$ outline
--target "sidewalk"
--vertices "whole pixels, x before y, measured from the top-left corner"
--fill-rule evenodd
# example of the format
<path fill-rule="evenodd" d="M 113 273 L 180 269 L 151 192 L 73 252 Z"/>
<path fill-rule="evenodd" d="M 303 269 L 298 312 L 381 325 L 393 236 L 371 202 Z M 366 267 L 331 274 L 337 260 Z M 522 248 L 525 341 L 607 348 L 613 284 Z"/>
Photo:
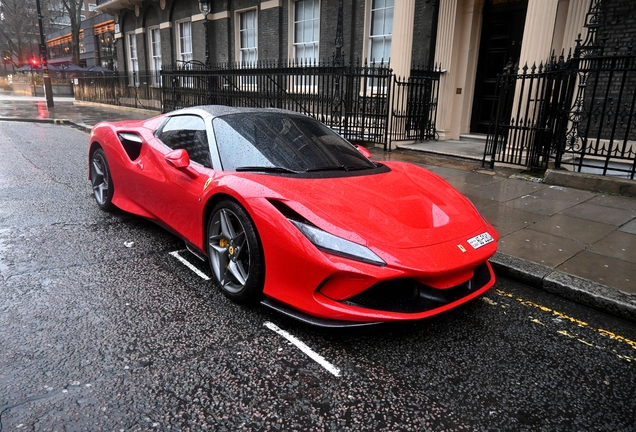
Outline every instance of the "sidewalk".
<path fill-rule="evenodd" d="M 497 166 L 494 171 L 484 170 L 474 156 L 477 150 L 468 146 L 464 158 L 435 155 L 435 143 L 427 143 L 425 151 L 395 150 L 388 154 L 379 149 L 371 149 L 375 159 L 408 161 L 422 166 L 441 176 L 470 199 L 479 210 L 495 227 L 500 235 L 499 250 L 492 261 L 497 273 L 607 312 L 613 315 L 636 321 L 636 198 L 594 192 L 543 183 L 540 179 L 525 178 L 520 169 Z M 9 96 L 0 93 L 0 120 L 53 122 L 72 125 L 88 131 L 92 125 L 104 120 L 143 119 L 160 113 L 152 111 L 114 108 L 76 102 L 69 98 L 55 98 L 55 109 L 47 110 L 45 99 Z"/>

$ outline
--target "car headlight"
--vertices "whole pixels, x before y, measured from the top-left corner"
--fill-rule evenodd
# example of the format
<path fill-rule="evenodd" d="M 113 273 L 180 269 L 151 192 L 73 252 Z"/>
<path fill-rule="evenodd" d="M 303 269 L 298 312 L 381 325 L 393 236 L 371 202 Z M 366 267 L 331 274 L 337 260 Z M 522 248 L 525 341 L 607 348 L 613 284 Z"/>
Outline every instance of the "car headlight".
<path fill-rule="evenodd" d="M 326 232 L 316 227 L 303 222 L 289 219 L 291 223 L 298 228 L 300 232 L 304 234 L 311 243 L 321 250 L 332 254 L 375 265 L 382 266 L 386 265 L 385 261 L 383 260 L 367 247 L 341 238 Z"/>

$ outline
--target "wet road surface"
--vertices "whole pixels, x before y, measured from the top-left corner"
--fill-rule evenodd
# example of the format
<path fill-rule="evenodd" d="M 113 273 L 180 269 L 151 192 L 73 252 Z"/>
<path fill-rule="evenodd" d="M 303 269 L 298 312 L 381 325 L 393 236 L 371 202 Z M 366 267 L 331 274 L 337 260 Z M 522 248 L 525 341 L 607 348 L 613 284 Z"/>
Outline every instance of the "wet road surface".
<path fill-rule="evenodd" d="M 260 307 L 246 307 L 231 303 L 207 280 L 210 271 L 185 250 L 179 240 L 148 221 L 119 212 L 110 215 L 97 210 L 87 178 L 87 134 L 65 126 L 0 122 L 0 431 L 117 430 L 634 430 L 636 426 L 636 326 L 504 279 L 482 298 L 435 318 L 419 322 L 343 330 L 322 330 L 302 325 Z M 326 362 L 322 366 L 275 329 L 287 332 Z"/>

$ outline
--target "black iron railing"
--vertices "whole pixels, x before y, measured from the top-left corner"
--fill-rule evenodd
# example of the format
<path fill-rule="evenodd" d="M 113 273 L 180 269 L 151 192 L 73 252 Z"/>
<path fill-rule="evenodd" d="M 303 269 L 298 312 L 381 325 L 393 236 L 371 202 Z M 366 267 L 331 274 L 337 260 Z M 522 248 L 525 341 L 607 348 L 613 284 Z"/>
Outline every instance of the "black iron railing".
<path fill-rule="evenodd" d="M 387 142 L 387 129 L 391 87 L 393 75 L 389 67 L 370 67 L 367 63 L 340 67 L 324 63 L 316 64 L 262 62 L 254 65 L 240 64 L 221 64 L 210 67 L 192 63 L 162 68 L 163 90 L 163 112 L 190 106 L 212 104 L 242 107 L 275 107 L 304 113 L 321 121 L 348 139 L 373 142 Z"/>
<path fill-rule="evenodd" d="M 392 104 L 392 121 L 390 137 L 392 141 L 414 140 L 418 141 L 437 140 L 438 136 L 435 125 L 436 121 L 439 90 L 439 81 L 441 72 L 433 70 L 419 69 L 411 71 L 411 76 L 406 80 L 395 77 Z"/>
<path fill-rule="evenodd" d="M 388 65 L 363 63 L 346 66 L 337 66 L 332 63 L 322 62 L 318 64 L 263 62 L 256 64 L 218 64 L 210 67 L 194 62 L 172 66 L 165 66 L 162 70 L 164 112 L 180 108 L 199 105 L 214 104 L 243 107 L 274 107 L 300 112 L 311 116 L 323 122 L 349 140 L 379 143 L 384 143 L 385 150 L 391 150 L 391 141 L 410 139 L 430 139 L 435 137 L 435 118 L 439 76 L 438 72 L 415 71 L 418 75 L 405 82 L 397 80 Z"/>
<path fill-rule="evenodd" d="M 159 73 L 153 72 L 147 72 L 118 73 L 84 76 L 80 76 L 74 79 L 74 92 L 76 100 L 147 109 L 161 111 L 162 107 L 161 103 L 162 99 L 161 83 Z"/>
<path fill-rule="evenodd" d="M 214 104 L 241 107 L 273 107 L 300 112 L 320 120 L 349 140 L 384 144 L 385 150 L 390 151 L 392 141 L 438 139 L 435 127 L 440 72 L 414 68 L 409 79 L 398 79 L 386 64 L 364 63 L 342 66 L 324 62 L 317 64 L 264 62 L 249 65 L 236 63 L 207 66 L 199 62 L 193 61 L 171 66 L 164 66 L 159 74 L 153 72 L 121 73 L 106 75 L 78 77 L 74 85 L 76 100 L 158 110 L 165 112 L 192 106 Z"/>
<path fill-rule="evenodd" d="M 573 55 L 567 59 L 554 57 L 547 62 L 531 68 L 508 67 L 497 79 L 497 102 L 493 109 L 483 162 L 493 168 L 496 161 L 525 166 L 532 169 L 545 169 L 551 166 L 571 169 L 575 171 L 624 177 L 634 179 L 636 175 L 636 58 L 631 41 L 622 46 L 618 43 L 609 48 L 606 38 L 597 39 L 603 16 L 601 0 L 592 0 L 586 20 L 587 34 L 585 40 L 579 39 Z"/>

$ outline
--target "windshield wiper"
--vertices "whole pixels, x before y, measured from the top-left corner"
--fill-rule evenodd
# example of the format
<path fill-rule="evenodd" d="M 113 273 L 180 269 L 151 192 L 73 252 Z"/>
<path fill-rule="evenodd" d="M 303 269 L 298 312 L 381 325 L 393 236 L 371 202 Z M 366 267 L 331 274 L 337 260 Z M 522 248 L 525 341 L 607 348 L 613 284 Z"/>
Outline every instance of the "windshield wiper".
<path fill-rule="evenodd" d="M 326 166 L 313 168 L 309 168 L 306 170 L 307 172 L 328 171 L 351 171 L 371 169 L 375 167 L 358 165 L 357 166 L 337 165 L 332 166 Z"/>
<path fill-rule="evenodd" d="M 284 167 L 270 166 L 244 166 L 235 168 L 235 171 L 240 172 L 256 172 L 277 173 L 288 173 L 299 174 L 299 172 Z"/>

